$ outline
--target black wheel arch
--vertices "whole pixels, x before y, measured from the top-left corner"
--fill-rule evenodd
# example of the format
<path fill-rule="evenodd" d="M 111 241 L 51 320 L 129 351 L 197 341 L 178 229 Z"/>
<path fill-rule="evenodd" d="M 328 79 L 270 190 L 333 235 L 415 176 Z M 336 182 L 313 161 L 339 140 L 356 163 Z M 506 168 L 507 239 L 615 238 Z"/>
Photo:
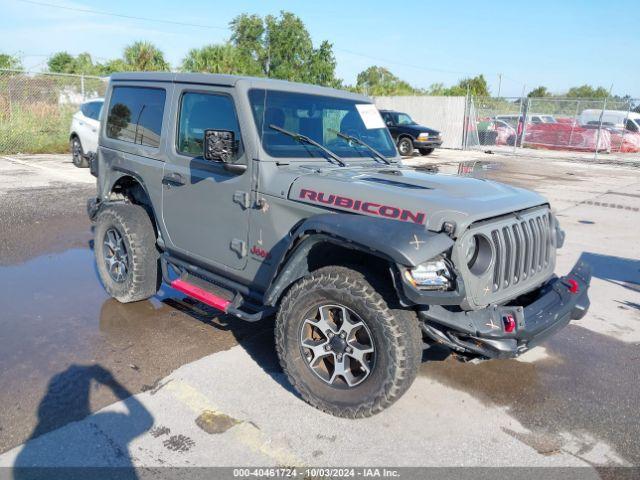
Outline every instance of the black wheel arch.
<path fill-rule="evenodd" d="M 114 170 L 114 179 L 110 185 L 104 198 L 95 214 L 96 216 L 102 206 L 114 202 L 120 202 L 124 201 L 142 206 L 148 213 L 157 235 L 160 230 L 156 213 L 148 191 L 140 176 L 133 172 L 126 170 Z"/>
<path fill-rule="evenodd" d="M 415 266 L 451 248 L 454 242 L 447 234 L 426 231 L 423 225 L 374 217 L 348 214 L 320 214 L 304 220 L 289 236 L 289 243 L 278 260 L 270 283 L 265 292 L 263 301 L 266 305 L 275 306 L 290 286 L 298 280 L 316 269 L 331 265 L 339 265 L 362 266 L 388 276 L 390 282 L 396 283 L 399 274 L 398 265 L 410 267 Z"/>
<path fill-rule="evenodd" d="M 398 143 L 403 139 L 408 139 L 413 143 L 416 139 L 412 134 L 408 133 L 405 132 L 398 135 L 396 139 L 396 143 Z"/>

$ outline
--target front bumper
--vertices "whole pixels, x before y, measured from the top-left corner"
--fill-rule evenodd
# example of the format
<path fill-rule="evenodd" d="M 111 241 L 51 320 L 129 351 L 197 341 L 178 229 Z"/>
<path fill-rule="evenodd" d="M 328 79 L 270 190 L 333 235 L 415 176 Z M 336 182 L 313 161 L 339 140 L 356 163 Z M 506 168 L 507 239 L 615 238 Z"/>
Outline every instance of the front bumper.
<path fill-rule="evenodd" d="M 455 312 L 436 306 L 420 310 L 418 314 L 423 321 L 425 333 L 435 340 L 445 344 L 457 351 L 474 354 L 489 358 L 511 358 L 520 355 L 565 326 L 572 320 L 578 320 L 584 317 L 590 305 L 588 293 L 591 277 L 590 267 L 580 260 L 566 277 L 554 277 L 536 291 L 534 296 L 529 295 L 526 304 L 493 305 L 480 310 Z M 515 329 L 511 332 L 506 331 L 506 319 L 510 316 L 515 322 Z"/>
<path fill-rule="evenodd" d="M 435 138 L 422 141 L 416 140 L 413 141 L 413 145 L 415 149 L 424 148 L 436 148 L 441 146 L 442 144 L 442 139 L 439 137 Z"/>

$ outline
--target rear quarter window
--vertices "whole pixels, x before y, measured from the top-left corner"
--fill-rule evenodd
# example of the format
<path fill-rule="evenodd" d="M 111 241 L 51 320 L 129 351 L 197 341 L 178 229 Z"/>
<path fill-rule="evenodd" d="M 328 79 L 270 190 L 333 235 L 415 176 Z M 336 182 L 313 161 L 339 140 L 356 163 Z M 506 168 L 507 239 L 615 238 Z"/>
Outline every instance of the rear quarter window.
<path fill-rule="evenodd" d="M 166 94 L 165 89 L 142 87 L 114 87 L 111 96 L 107 118 L 106 133 L 108 137 L 119 140 L 150 147 L 159 147 Z"/>
<path fill-rule="evenodd" d="M 95 120 L 99 120 L 100 113 L 103 103 L 104 102 L 98 101 L 94 102 L 89 102 L 82 105 L 80 109 L 84 116 Z"/>

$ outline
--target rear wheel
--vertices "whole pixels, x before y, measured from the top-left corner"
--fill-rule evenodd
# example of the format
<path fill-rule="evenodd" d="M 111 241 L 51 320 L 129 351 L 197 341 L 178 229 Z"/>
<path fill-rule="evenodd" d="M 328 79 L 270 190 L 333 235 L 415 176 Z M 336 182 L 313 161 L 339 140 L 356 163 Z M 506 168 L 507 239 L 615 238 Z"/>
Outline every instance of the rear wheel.
<path fill-rule="evenodd" d="M 281 364 L 290 382 L 307 402 L 319 409 L 337 416 L 353 418 L 371 416 L 391 405 L 409 388 L 416 376 L 422 353 L 421 334 L 415 313 L 390 306 L 387 300 L 391 298 L 380 286 L 376 288 L 359 272 L 343 267 L 325 267 L 314 272 L 296 283 L 283 298 L 276 322 L 276 345 Z"/>
<path fill-rule="evenodd" d="M 96 219 L 94 247 L 98 272 L 106 291 L 120 302 L 125 303 L 142 300 L 151 297 L 158 291 L 161 281 L 159 262 L 159 255 L 156 245 L 155 231 L 148 214 L 142 206 L 122 203 L 105 207 L 101 210 Z"/>
<path fill-rule="evenodd" d="M 414 148 L 413 147 L 413 143 L 411 139 L 406 137 L 404 137 L 399 140 L 397 145 L 400 155 L 405 156 L 411 156 L 413 153 Z"/>
<path fill-rule="evenodd" d="M 421 155 L 426 156 L 431 154 L 434 150 L 434 148 L 421 148 L 419 151 Z"/>
<path fill-rule="evenodd" d="M 72 161 L 75 166 L 81 168 L 85 168 L 89 166 L 88 161 L 85 156 L 83 150 L 80 140 L 76 135 L 70 141 L 70 148 L 72 155 Z"/>

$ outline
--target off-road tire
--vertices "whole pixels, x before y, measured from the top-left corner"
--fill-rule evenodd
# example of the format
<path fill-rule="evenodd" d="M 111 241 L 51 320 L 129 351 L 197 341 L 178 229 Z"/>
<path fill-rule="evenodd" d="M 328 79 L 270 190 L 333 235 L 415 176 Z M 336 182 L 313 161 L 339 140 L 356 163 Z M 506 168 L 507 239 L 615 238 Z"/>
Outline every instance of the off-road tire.
<path fill-rule="evenodd" d="M 389 287 L 372 274 L 366 274 L 344 267 L 332 266 L 322 268 L 303 278 L 293 285 L 283 298 L 276 320 L 275 331 L 276 347 L 281 365 L 289 381 L 306 402 L 323 411 L 339 417 L 352 418 L 368 417 L 380 412 L 391 405 L 406 392 L 415 379 L 422 355 L 422 339 L 417 317 L 415 312 L 399 308 Z M 368 377 L 361 383 L 347 389 L 339 389 L 321 380 L 311 369 L 300 348 L 300 330 L 306 312 L 316 304 L 322 301 L 343 305 L 357 314 L 365 323 L 371 332 L 376 349 L 375 363 Z"/>
<path fill-rule="evenodd" d="M 420 148 L 419 151 L 421 155 L 426 156 L 431 154 L 434 150 L 434 148 Z"/>
<path fill-rule="evenodd" d="M 72 156 L 72 162 L 76 167 L 81 168 L 85 168 L 89 167 L 89 163 L 87 158 L 85 156 L 82 145 L 80 140 L 77 136 L 73 136 L 70 141 L 70 149 Z"/>
<path fill-rule="evenodd" d="M 159 264 L 159 253 L 157 248 L 155 231 L 151 220 L 148 214 L 142 206 L 127 203 L 104 206 L 96 217 L 94 248 L 98 272 L 101 280 L 107 293 L 122 303 L 127 303 L 146 299 L 157 293 L 161 284 L 161 272 Z M 110 229 L 115 229 L 121 236 L 125 246 L 128 257 L 128 270 L 125 280 L 121 282 L 115 281 L 109 273 L 104 260 L 105 247 L 104 242 L 106 232 Z"/>
<path fill-rule="evenodd" d="M 414 148 L 413 146 L 413 142 L 411 138 L 405 137 L 401 137 L 398 141 L 397 145 L 400 155 L 405 156 L 412 156 Z"/>

